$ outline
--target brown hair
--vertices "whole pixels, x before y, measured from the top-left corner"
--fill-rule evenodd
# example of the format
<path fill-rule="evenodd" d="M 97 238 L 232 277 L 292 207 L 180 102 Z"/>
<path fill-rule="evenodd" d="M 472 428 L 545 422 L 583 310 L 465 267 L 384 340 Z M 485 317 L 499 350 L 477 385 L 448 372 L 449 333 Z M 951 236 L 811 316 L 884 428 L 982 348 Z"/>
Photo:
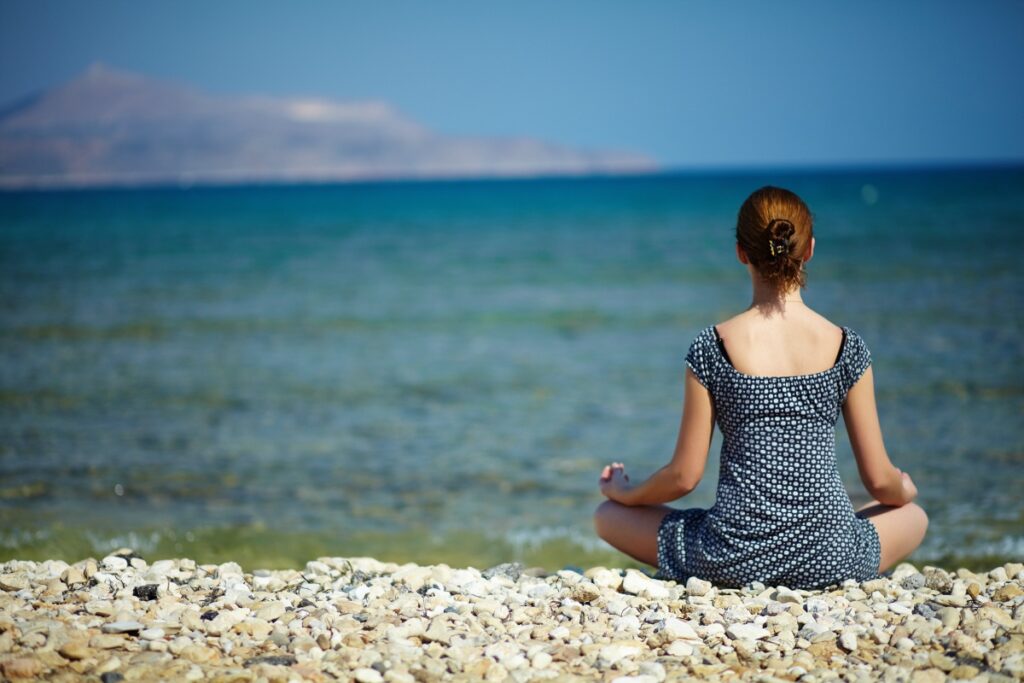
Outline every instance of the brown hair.
<path fill-rule="evenodd" d="M 737 218 L 736 239 L 762 278 L 769 283 L 786 291 L 796 286 L 805 287 L 806 278 L 802 265 L 813 235 L 813 217 L 805 203 L 791 191 L 771 186 L 765 186 L 752 193 L 741 206 Z"/>

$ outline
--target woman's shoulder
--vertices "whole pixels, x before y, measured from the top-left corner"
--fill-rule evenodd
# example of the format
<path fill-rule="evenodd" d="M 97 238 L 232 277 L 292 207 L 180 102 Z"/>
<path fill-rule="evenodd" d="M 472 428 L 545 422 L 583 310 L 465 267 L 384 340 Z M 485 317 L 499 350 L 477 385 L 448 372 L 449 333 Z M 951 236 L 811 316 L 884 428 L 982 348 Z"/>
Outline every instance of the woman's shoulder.
<path fill-rule="evenodd" d="M 723 337 L 727 334 L 734 336 L 756 335 L 759 324 L 763 322 L 763 318 L 749 310 L 708 326 L 706 330 L 719 332 Z M 847 326 L 835 323 L 823 315 L 811 309 L 807 308 L 804 315 L 799 318 L 797 322 L 800 328 L 819 334 L 823 337 L 837 337 L 844 331 L 853 331 Z"/>

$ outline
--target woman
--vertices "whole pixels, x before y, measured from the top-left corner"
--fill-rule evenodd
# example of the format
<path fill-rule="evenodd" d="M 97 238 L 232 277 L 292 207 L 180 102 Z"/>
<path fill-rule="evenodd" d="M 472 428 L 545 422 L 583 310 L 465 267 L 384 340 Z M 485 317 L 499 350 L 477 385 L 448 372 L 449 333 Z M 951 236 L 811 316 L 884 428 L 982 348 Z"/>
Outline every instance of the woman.
<path fill-rule="evenodd" d="M 753 304 L 741 314 L 701 331 L 688 350 L 682 423 L 672 460 L 642 483 L 632 484 L 621 462 L 606 466 L 600 476 L 601 493 L 608 498 L 595 512 L 595 527 L 600 537 L 621 551 L 658 568 L 664 576 L 682 581 L 694 575 L 722 586 L 741 586 L 753 581 L 796 588 L 815 588 L 875 576 L 912 552 L 922 542 L 927 526 L 927 514 L 912 502 L 918 493 L 910 476 L 892 465 L 885 449 L 876 408 L 870 354 L 864 340 L 852 329 L 835 325 L 803 304 L 804 265 L 814 254 L 812 215 L 802 200 L 790 191 L 766 186 L 753 193 L 740 208 L 736 229 L 736 255 L 749 272 L 753 288 Z M 833 431 L 841 411 L 864 485 L 875 500 L 855 512 L 838 474 Z M 703 475 L 715 422 L 724 435 L 716 503 L 709 509 L 676 509 L 663 505 L 693 491 Z"/>

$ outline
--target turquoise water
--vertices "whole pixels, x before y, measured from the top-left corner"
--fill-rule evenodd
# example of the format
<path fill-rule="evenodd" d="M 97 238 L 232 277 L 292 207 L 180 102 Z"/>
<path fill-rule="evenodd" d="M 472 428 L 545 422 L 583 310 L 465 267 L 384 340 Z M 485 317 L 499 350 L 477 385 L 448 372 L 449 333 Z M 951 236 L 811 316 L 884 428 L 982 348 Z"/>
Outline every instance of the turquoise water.
<path fill-rule="evenodd" d="M 744 310 L 751 296 L 745 270 L 734 258 L 732 231 L 736 209 L 750 191 L 769 182 L 802 194 L 816 215 L 817 248 L 804 299 L 830 319 L 858 330 L 873 352 L 880 415 L 890 457 L 914 476 L 932 526 L 914 560 L 949 564 L 1024 556 L 1024 386 L 1020 259 L 1024 251 L 1024 169 L 985 170 L 664 176 L 636 178 L 98 191 L 0 194 L 0 558 L 80 557 L 128 544 L 149 555 L 239 559 L 250 564 L 296 565 L 318 555 L 368 554 L 391 560 L 487 564 L 512 558 L 550 566 L 624 560 L 593 537 L 589 515 L 600 500 L 595 479 L 604 463 L 622 459 L 637 477 L 665 464 L 674 444 L 681 406 L 685 350 L 700 328 Z M 842 473 L 853 497 L 865 498 L 841 424 L 836 438 Z M 713 502 L 720 436 L 716 433 L 706 479 L 682 506 Z"/>

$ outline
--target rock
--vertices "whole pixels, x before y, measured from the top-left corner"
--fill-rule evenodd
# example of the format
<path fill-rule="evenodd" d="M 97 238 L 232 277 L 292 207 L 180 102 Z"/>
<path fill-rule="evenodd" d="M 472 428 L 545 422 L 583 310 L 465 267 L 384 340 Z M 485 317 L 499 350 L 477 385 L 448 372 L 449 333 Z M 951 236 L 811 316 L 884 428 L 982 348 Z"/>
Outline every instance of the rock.
<path fill-rule="evenodd" d="M 602 567 L 599 567 L 585 572 L 584 576 L 592 581 L 592 583 L 600 588 L 616 591 L 620 588 L 623 582 L 623 576 L 617 571 L 610 570 Z"/>
<path fill-rule="evenodd" d="M 152 601 L 157 600 L 159 586 L 156 584 L 147 584 L 143 585 L 137 586 L 133 589 L 133 595 L 141 600 L 148 601 Z"/>
<path fill-rule="evenodd" d="M 695 641 L 700 641 L 699 636 L 690 624 L 676 617 L 667 617 L 661 624 L 659 629 L 666 639 L 672 641 L 680 640 Z"/>
<path fill-rule="evenodd" d="M 929 653 L 929 663 L 933 666 L 944 672 L 952 671 L 956 667 L 956 662 L 951 658 L 941 653 L 933 651 L 934 652 Z"/>
<path fill-rule="evenodd" d="M 0 669 L 5 677 L 12 680 L 25 679 L 30 679 L 38 677 L 44 669 L 43 663 L 38 659 L 31 657 L 18 657 L 4 661 L 0 666 Z"/>
<path fill-rule="evenodd" d="M 4 574 L 0 576 L 0 589 L 7 591 L 19 591 L 28 589 L 30 585 L 28 580 L 24 575 L 16 574 Z"/>
<path fill-rule="evenodd" d="M 487 569 L 482 573 L 483 578 L 490 579 L 497 577 L 503 577 L 507 578 L 514 583 L 518 581 L 524 570 L 524 565 L 515 561 L 514 563 L 503 563 Z"/>
<path fill-rule="evenodd" d="M 944 671 L 934 668 L 916 670 L 911 674 L 910 683 L 944 683 L 946 677 Z"/>
<path fill-rule="evenodd" d="M 101 562 L 101 566 L 103 570 L 111 573 L 122 572 L 128 568 L 128 562 L 124 557 L 113 555 L 104 558 Z"/>
<path fill-rule="evenodd" d="M 956 629 L 960 622 L 960 610 L 953 607 L 944 607 L 937 611 L 937 616 L 940 620 L 945 628 L 950 629 Z"/>
<path fill-rule="evenodd" d="M 81 660 L 86 658 L 92 656 L 92 652 L 87 643 L 80 640 L 72 640 L 67 642 L 58 649 L 59 654 L 70 660 Z"/>
<path fill-rule="evenodd" d="M 1015 623 L 1012 617 L 1004 610 L 994 605 L 987 605 L 980 608 L 976 613 L 977 619 L 987 619 L 999 625 L 1008 630 L 1013 628 Z"/>
<path fill-rule="evenodd" d="M 296 658 L 290 655 L 269 655 L 250 658 L 244 661 L 243 666 L 247 668 L 253 666 L 262 664 L 278 666 L 291 666 L 297 663 Z"/>
<path fill-rule="evenodd" d="M 124 675 L 118 672 L 114 671 L 109 671 L 101 674 L 100 679 L 101 683 L 119 683 L 124 680 Z"/>
<path fill-rule="evenodd" d="M 137 621 L 117 621 L 105 624 L 101 627 L 102 633 L 131 633 L 140 631 L 145 628 L 142 624 Z"/>
<path fill-rule="evenodd" d="M 631 615 L 623 615 L 615 619 L 612 624 L 613 629 L 617 632 L 622 631 L 638 632 L 640 628 L 640 622 L 637 616 Z"/>
<path fill-rule="evenodd" d="M 552 656 L 543 650 L 536 653 L 530 661 L 530 666 L 535 669 L 540 670 L 546 669 L 552 664 Z"/>
<path fill-rule="evenodd" d="M 60 577 L 65 584 L 69 586 L 85 583 L 87 579 L 82 568 L 73 565 L 63 571 Z"/>
<path fill-rule="evenodd" d="M 382 675 L 377 671 L 371 668 L 364 668 L 357 668 L 352 674 L 355 681 L 359 683 L 383 683 L 384 679 Z"/>
<path fill-rule="evenodd" d="M 270 622 L 275 621 L 284 615 L 286 610 L 283 603 L 275 601 L 262 604 L 256 612 L 256 617 L 265 621 Z"/>
<path fill-rule="evenodd" d="M 432 577 L 432 570 L 428 567 L 423 567 L 412 564 L 408 564 L 401 567 L 392 576 L 392 580 L 397 583 L 403 584 L 413 591 L 418 591 L 429 583 Z"/>
<path fill-rule="evenodd" d="M 678 640 L 670 643 L 665 649 L 667 654 L 674 657 L 687 657 L 692 655 L 696 652 L 697 648 L 692 641 Z"/>
<path fill-rule="evenodd" d="M 670 595 L 668 590 L 661 581 L 654 580 L 638 571 L 633 569 L 628 569 L 624 578 L 622 586 L 624 592 L 650 599 L 667 599 Z"/>
<path fill-rule="evenodd" d="M 910 638 L 906 637 L 902 637 L 896 640 L 896 647 L 901 650 L 908 651 L 913 650 L 915 646 L 914 642 Z"/>
<path fill-rule="evenodd" d="M 217 650 L 201 645 L 196 644 L 185 647 L 181 652 L 180 656 L 188 660 L 197 664 L 202 664 L 211 661 L 218 657 Z"/>
<path fill-rule="evenodd" d="M 800 595 L 793 591 L 783 587 L 784 588 L 779 588 L 775 595 L 775 600 L 781 603 L 790 604 L 803 604 L 803 599 Z"/>
<path fill-rule="evenodd" d="M 692 576 L 686 580 L 686 593 L 691 596 L 705 596 L 711 589 L 713 585 L 709 582 Z"/>
<path fill-rule="evenodd" d="M 122 667 L 122 661 L 117 656 L 113 656 L 97 665 L 93 671 L 94 674 L 102 676 L 104 674 L 111 673 Z"/>
<path fill-rule="evenodd" d="M 973 666 L 966 664 L 961 664 L 952 669 L 949 673 L 949 676 L 954 679 L 961 680 L 973 679 L 980 674 L 980 670 Z"/>
<path fill-rule="evenodd" d="M 581 581 L 575 585 L 572 589 L 571 595 L 573 599 L 581 603 L 587 604 L 595 600 L 601 596 L 601 591 L 595 584 L 589 581 Z"/>
<path fill-rule="evenodd" d="M 148 628 L 141 631 L 139 635 L 142 640 L 153 641 L 162 640 L 165 634 L 164 630 L 160 628 Z"/>
<path fill-rule="evenodd" d="M 176 569 L 175 564 L 173 560 L 158 560 L 153 563 L 150 568 L 150 573 L 157 576 L 165 576 L 173 573 Z"/>
<path fill-rule="evenodd" d="M 1010 583 L 1003 586 L 993 593 L 992 599 L 996 602 L 1008 602 L 1021 595 L 1024 595 L 1024 592 L 1018 585 Z"/>
<path fill-rule="evenodd" d="M 735 623 L 726 627 L 726 633 L 732 640 L 758 640 L 766 637 L 770 635 L 768 631 L 762 627 L 753 623 Z"/>
<path fill-rule="evenodd" d="M 809 645 L 806 650 L 811 656 L 819 660 L 828 661 L 834 655 L 842 654 L 837 647 L 835 638 L 829 638 L 820 640 Z"/>
<path fill-rule="evenodd" d="M 921 574 L 916 572 L 903 578 L 900 584 L 904 589 L 913 591 L 925 586 L 925 577 Z"/>
<path fill-rule="evenodd" d="M 623 659 L 635 656 L 643 652 L 646 648 L 644 644 L 634 641 L 618 641 L 602 647 L 599 651 L 599 659 L 610 665 L 618 662 Z"/>
<path fill-rule="evenodd" d="M 117 649 L 123 647 L 127 642 L 125 638 L 119 635 L 99 634 L 91 638 L 89 642 L 89 646 L 95 649 Z"/>
<path fill-rule="evenodd" d="M 940 593 L 948 594 L 952 592 L 953 582 L 948 573 L 941 569 L 937 568 L 925 568 L 924 575 L 925 586 Z"/>
<path fill-rule="evenodd" d="M 858 645 L 856 632 L 850 629 L 845 629 L 841 634 L 839 640 L 839 645 L 848 652 L 852 653 L 857 650 Z"/>

